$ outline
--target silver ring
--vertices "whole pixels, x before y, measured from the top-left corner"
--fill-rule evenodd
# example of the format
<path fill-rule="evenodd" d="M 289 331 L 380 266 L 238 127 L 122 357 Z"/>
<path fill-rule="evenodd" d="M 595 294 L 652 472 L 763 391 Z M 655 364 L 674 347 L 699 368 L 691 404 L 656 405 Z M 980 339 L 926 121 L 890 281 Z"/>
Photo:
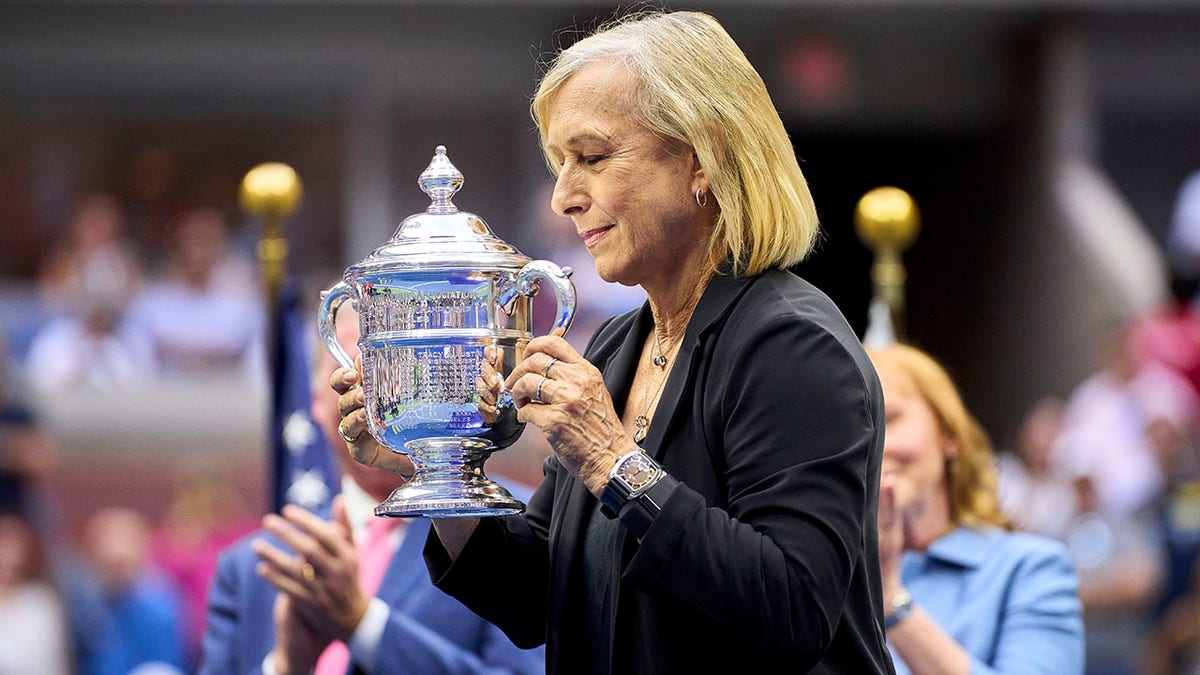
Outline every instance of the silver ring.
<path fill-rule="evenodd" d="M 551 357 L 544 366 L 542 370 L 542 375 L 545 377 L 550 377 L 549 371 L 554 364 L 559 361 L 556 357 Z"/>
<path fill-rule="evenodd" d="M 541 392 L 542 386 L 548 379 L 549 377 L 543 376 L 535 388 L 531 401 L 535 403 L 542 404 L 546 403 L 541 399 Z"/>

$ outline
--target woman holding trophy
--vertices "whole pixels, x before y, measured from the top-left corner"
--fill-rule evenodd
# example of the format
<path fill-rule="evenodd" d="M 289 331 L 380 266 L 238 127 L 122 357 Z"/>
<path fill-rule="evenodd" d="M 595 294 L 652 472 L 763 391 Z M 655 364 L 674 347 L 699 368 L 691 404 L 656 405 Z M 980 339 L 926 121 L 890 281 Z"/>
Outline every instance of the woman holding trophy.
<path fill-rule="evenodd" d="M 511 373 L 485 367 L 483 404 L 510 393 L 522 420 L 540 426 L 553 448 L 542 483 L 521 516 L 438 519 L 425 548 L 434 583 L 500 627 L 521 647 L 547 643 L 550 673 L 893 672 L 882 629 L 876 515 L 884 427 L 881 386 L 858 340 L 829 298 L 785 269 L 805 257 L 817 234 L 816 212 L 786 133 L 760 77 L 719 23 L 705 14 L 682 12 L 627 18 L 560 53 L 541 82 L 532 107 L 545 154 L 557 175 L 551 208 L 571 219 L 603 279 L 644 288 L 650 300 L 639 310 L 608 320 L 581 355 L 558 335 L 534 338 Z M 340 395 L 343 434 L 358 461 L 411 474 L 406 457 L 383 450 L 368 431 L 359 371 L 344 367 L 330 381 Z"/>

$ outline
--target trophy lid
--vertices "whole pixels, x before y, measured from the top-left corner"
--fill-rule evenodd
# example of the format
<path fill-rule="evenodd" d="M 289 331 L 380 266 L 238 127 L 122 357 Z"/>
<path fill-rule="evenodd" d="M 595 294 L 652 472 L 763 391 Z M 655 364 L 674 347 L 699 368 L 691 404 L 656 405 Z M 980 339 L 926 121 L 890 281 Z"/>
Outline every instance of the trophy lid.
<path fill-rule="evenodd" d="M 361 274 L 454 267 L 483 270 L 519 269 L 531 260 L 514 247 L 495 236 L 485 222 L 477 215 L 459 210 L 450 200 L 464 183 L 463 175 L 447 158 L 445 146 L 439 144 L 429 165 L 419 176 L 418 185 L 433 200 L 425 212 L 411 215 L 403 220 L 390 240 L 346 271 L 347 279 Z"/>

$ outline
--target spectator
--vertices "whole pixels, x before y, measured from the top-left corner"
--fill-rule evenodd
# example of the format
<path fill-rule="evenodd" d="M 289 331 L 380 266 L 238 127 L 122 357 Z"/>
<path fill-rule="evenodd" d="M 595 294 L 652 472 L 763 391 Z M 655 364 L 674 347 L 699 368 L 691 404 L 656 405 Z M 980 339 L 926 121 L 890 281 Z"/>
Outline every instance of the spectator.
<path fill-rule="evenodd" d="M 43 303 L 54 313 L 64 313 L 82 284 L 80 277 L 86 270 L 108 270 L 112 275 L 122 275 L 107 282 L 114 287 L 136 287 L 141 279 L 140 267 L 132 248 L 125 238 L 124 216 L 120 202 L 110 194 L 98 191 L 82 198 L 73 212 L 64 237 L 58 245 L 50 250 L 42 260 L 39 272 L 39 287 Z"/>
<path fill-rule="evenodd" d="M 152 550 L 152 558 L 156 566 L 164 572 L 181 592 L 188 665 L 198 665 L 204 628 L 208 588 L 216 571 L 218 556 L 222 550 L 255 529 L 256 523 L 237 491 L 217 475 L 208 473 L 192 473 L 176 489 L 165 513 L 162 525 L 154 535 Z"/>
<path fill-rule="evenodd" d="M 58 594 L 48 580 L 48 570 L 41 556 L 40 546 L 31 522 L 18 510 L 9 510 L 10 502 L 0 513 L 0 673 L 7 675 L 61 675 L 70 671 L 69 636 L 63 607 Z M 0 487 L 6 502 L 11 501 L 16 483 L 11 483 L 8 474 Z"/>
<path fill-rule="evenodd" d="M 142 515 L 128 508 L 111 507 L 99 510 L 85 523 L 84 548 L 102 589 L 109 620 L 106 632 L 98 648 L 95 675 L 125 675 L 138 666 L 155 663 L 183 670 L 186 666 L 181 607 L 177 591 L 166 578 L 149 564 L 150 525 Z"/>
<path fill-rule="evenodd" d="M 1155 362 L 1172 370 L 1187 379 L 1194 391 L 1200 394 L 1200 309 L 1195 304 L 1197 283 L 1200 278 L 1176 278 L 1171 282 L 1172 300 L 1164 306 L 1135 319 L 1130 330 L 1130 349 L 1139 362 Z"/>
<path fill-rule="evenodd" d="M 985 433 L 965 407 L 949 375 L 931 357 L 911 347 L 896 345 L 869 352 L 882 381 L 886 410 L 886 429 L 879 513 L 880 564 L 883 572 L 884 622 L 897 673 L 1043 673 L 1056 675 L 1082 672 L 1084 643 L 1077 580 L 1062 544 L 1033 534 L 1009 532 L 998 502 L 992 452 Z"/>
<path fill-rule="evenodd" d="M 1047 398 L 1039 401 L 1033 406 L 1020 428 L 1015 449 L 1011 452 L 1002 454 L 997 463 L 1000 501 L 1003 510 L 1019 529 L 1060 540 L 1064 540 L 1070 520 L 1078 513 L 1075 504 L 1075 490 L 1068 472 L 1052 460 L 1052 451 L 1062 425 L 1063 402 L 1054 398 Z"/>
<path fill-rule="evenodd" d="M 200 208 L 183 212 L 169 224 L 167 235 L 168 270 L 164 277 L 148 285 L 129 309 L 129 328 L 151 343 L 158 373 L 177 376 L 199 376 L 223 373 L 241 373 L 260 377 L 264 362 L 263 311 L 257 296 L 257 286 L 249 283 L 236 258 L 229 252 L 226 218 L 216 209 Z"/>
<path fill-rule="evenodd" d="M 125 308 L 136 293 L 136 284 L 140 273 L 132 266 L 132 259 L 121 255 L 97 253 L 79 258 L 71 277 L 72 291 L 68 297 L 60 301 L 65 313 L 51 319 L 38 330 L 30 346 L 25 363 L 25 380 L 35 392 L 47 394 L 69 387 L 85 387 L 101 390 L 129 387 L 146 382 L 150 377 L 153 363 L 150 343 L 141 335 L 125 330 L 122 323 Z"/>
<path fill-rule="evenodd" d="M 1074 476 L 1085 476 L 1089 479 L 1098 510 L 1113 518 L 1124 519 L 1150 508 L 1162 498 L 1165 485 L 1159 459 L 1147 433 L 1151 420 L 1161 409 L 1174 416 L 1195 414 L 1185 411 L 1196 408 L 1196 395 L 1183 377 L 1158 363 L 1141 359 L 1132 349 L 1128 327 L 1122 326 L 1103 344 L 1101 367 L 1073 390 L 1067 399 L 1062 428 L 1053 451 L 1053 461 L 1066 468 Z"/>
<path fill-rule="evenodd" d="M 1084 620 L 1088 638 L 1086 654 L 1087 674 L 1092 675 L 1130 675 L 1135 672 L 1143 642 L 1149 635 L 1153 620 L 1154 604 L 1163 575 L 1160 554 L 1162 543 L 1160 534 L 1148 512 L 1142 511 L 1132 514 L 1111 513 L 1100 509 L 1090 476 L 1082 475 L 1075 480 L 1076 500 L 1081 512 L 1072 523 L 1067 534 L 1066 543 L 1079 574 L 1079 594 L 1084 610 Z"/>
<path fill-rule="evenodd" d="M 38 548 L 45 553 L 55 585 L 64 600 L 70 632 L 71 659 L 78 673 L 86 675 L 104 672 L 98 665 L 102 635 L 107 631 L 108 619 L 101 592 L 87 565 L 62 526 L 63 520 L 60 505 L 47 485 L 47 480 L 55 468 L 58 449 L 53 439 L 29 410 L 14 402 L 0 409 L 0 468 L 10 489 L 0 489 L 4 499 L 2 510 L 17 510 L 27 516 L 38 539 Z"/>

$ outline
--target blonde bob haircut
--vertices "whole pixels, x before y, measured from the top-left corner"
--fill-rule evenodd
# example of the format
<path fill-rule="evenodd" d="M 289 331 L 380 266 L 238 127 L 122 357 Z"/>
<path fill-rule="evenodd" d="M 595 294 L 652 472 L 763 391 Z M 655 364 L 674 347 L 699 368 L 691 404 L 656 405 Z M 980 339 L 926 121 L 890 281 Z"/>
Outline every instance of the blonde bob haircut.
<path fill-rule="evenodd" d="M 719 208 L 709 247 L 714 268 L 728 257 L 732 260 L 734 274 L 756 275 L 767 269 L 786 267 L 802 260 L 811 249 L 818 233 L 818 222 L 811 195 L 782 122 L 761 79 L 735 42 L 713 16 L 697 12 L 650 13 L 621 17 L 557 54 L 542 78 L 530 108 L 545 152 L 554 96 L 575 72 L 592 63 L 606 61 L 626 66 L 640 85 L 632 100 L 636 121 L 661 137 L 693 149 Z"/>
<path fill-rule="evenodd" d="M 986 432 L 966 408 L 956 387 L 946 370 L 926 353 L 911 346 L 897 344 L 880 349 L 868 349 L 868 354 L 876 367 L 887 364 L 906 374 L 911 380 L 918 393 L 929 406 L 944 433 L 957 450 L 957 454 L 945 462 L 945 477 L 950 508 L 950 521 L 957 526 L 978 527 L 995 526 L 1009 529 L 1012 525 L 1000 508 L 992 447 Z"/>

